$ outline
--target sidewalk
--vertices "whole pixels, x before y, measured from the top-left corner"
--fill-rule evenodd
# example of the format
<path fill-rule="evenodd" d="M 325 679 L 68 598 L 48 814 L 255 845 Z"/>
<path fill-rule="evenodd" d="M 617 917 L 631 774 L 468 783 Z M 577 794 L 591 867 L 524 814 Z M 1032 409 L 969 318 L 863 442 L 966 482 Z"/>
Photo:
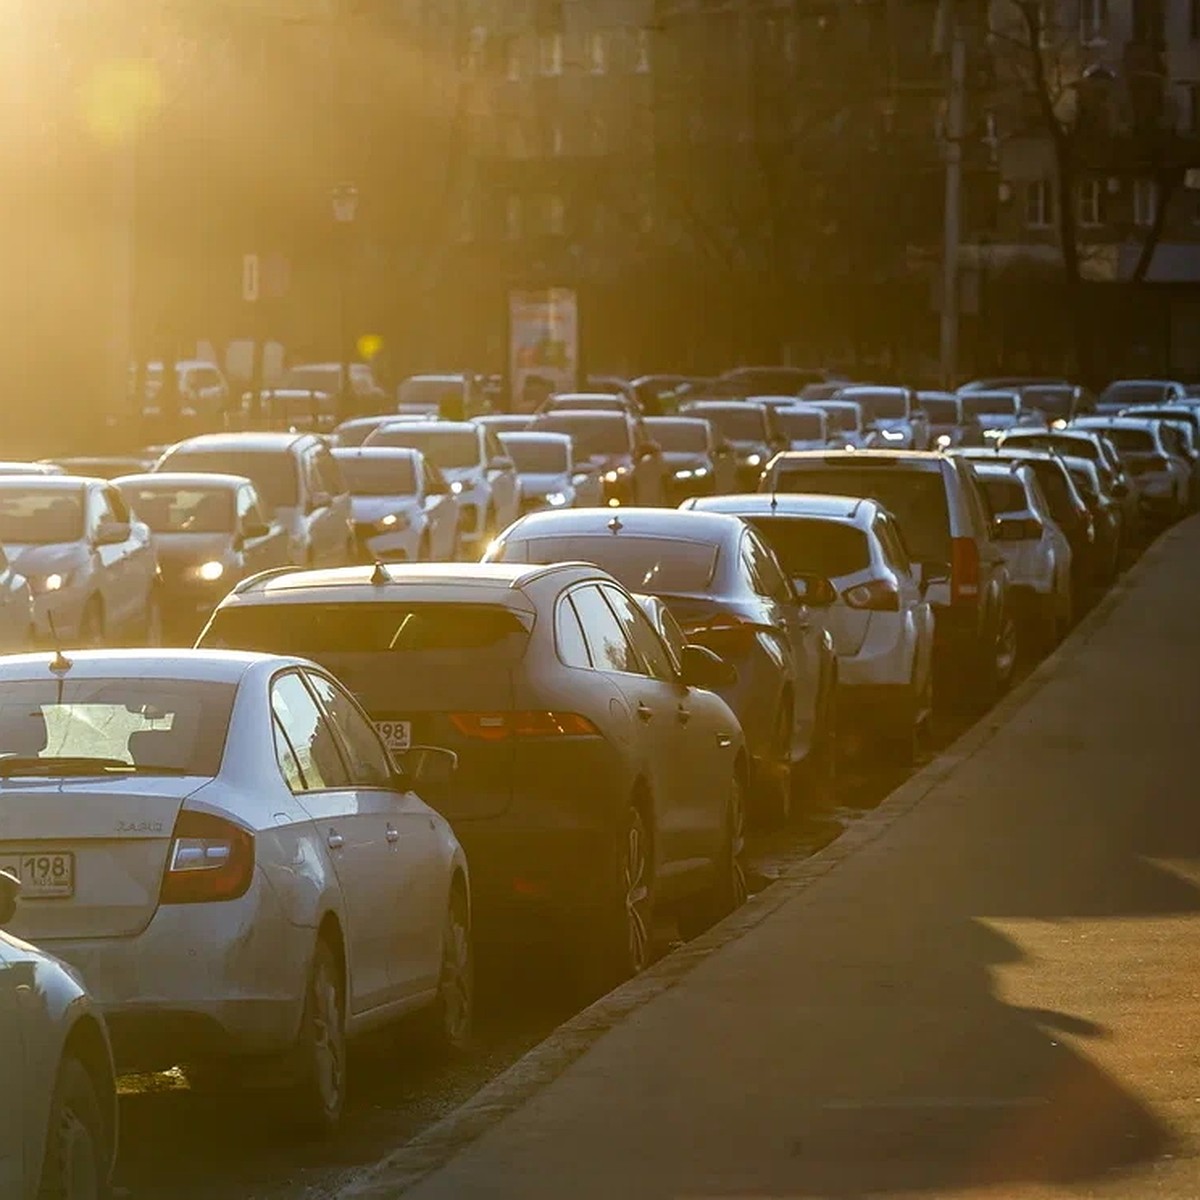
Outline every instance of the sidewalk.
<path fill-rule="evenodd" d="M 526 1085 L 540 1050 L 344 1196 L 445 1200 L 641 1200 L 901 1196 L 1200 1198 L 1200 517 L 1169 534 L 1056 656 L 933 767 L 914 778 L 834 848 L 731 919 L 747 930 L 733 941 L 723 925 L 658 979 L 635 982 L 553 1036 L 562 1060 L 536 1091 Z M 632 1010 L 598 1036 L 593 1026 L 621 1007 Z"/>

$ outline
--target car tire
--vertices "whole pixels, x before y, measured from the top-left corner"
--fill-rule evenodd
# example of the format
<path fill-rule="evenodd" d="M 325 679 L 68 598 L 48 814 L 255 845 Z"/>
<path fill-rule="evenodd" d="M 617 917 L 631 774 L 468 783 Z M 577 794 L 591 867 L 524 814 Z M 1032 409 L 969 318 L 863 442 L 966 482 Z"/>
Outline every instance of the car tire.
<path fill-rule="evenodd" d="M 789 823 L 793 813 L 793 778 L 792 743 L 794 724 L 793 708 L 790 699 L 784 697 L 778 706 L 776 724 L 772 737 L 769 758 L 757 781 L 754 811 L 757 825 L 769 829 L 781 827 Z"/>
<path fill-rule="evenodd" d="M 913 676 L 908 687 L 908 698 L 902 707 L 900 716 L 885 729 L 881 737 L 883 756 L 888 764 L 905 768 L 912 767 L 920 756 L 921 743 L 924 725 L 932 708 L 932 687 L 931 680 L 925 684 L 925 695 L 918 694 L 916 679 L 916 664 L 914 660 Z"/>
<path fill-rule="evenodd" d="M 627 807 L 622 825 L 612 849 L 606 876 L 599 889 L 600 907 L 593 920 L 593 927 L 582 948 L 585 985 L 590 993 L 603 993 L 643 971 L 651 960 L 655 902 L 653 852 L 644 817 L 637 804 L 631 802 Z"/>
<path fill-rule="evenodd" d="M 105 643 L 105 625 L 103 604 L 98 595 L 93 595 L 86 603 L 81 617 L 79 629 L 79 643 L 82 648 L 102 648 Z"/>
<path fill-rule="evenodd" d="M 51 1105 L 41 1177 L 37 1200 L 101 1200 L 109 1195 L 109 1170 L 112 1157 L 111 1136 L 104 1119 L 95 1084 L 81 1061 L 69 1053 L 60 1064 Z"/>
<path fill-rule="evenodd" d="M 1006 607 L 1001 613 L 995 636 L 988 645 L 981 675 L 983 680 L 981 699 L 985 705 L 991 703 L 1008 689 L 1011 684 L 1020 647 L 1020 641 L 1016 621 Z"/>
<path fill-rule="evenodd" d="M 813 810 L 826 810 L 835 806 L 837 795 L 838 740 L 837 679 L 831 675 L 826 685 L 825 694 L 819 707 L 814 741 L 801 773 L 805 802 Z"/>
<path fill-rule="evenodd" d="M 436 1001 L 420 1016 L 422 1041 L 441 1057 L 462 1053 L 468 1048 L 471 1040 L 474 1006 L 474 959 L 469 907 L 465 886 L 457 880 L 450 895 L 442 943 L 442 956 Z"/>
<path fill-rule="evenodd" d="M 310 1133 L 324 1135 L 336 1129 L 345 1106 L 347 1061 L 345 1027 L 345 996 L 337 957 L 326 941 L 318 940 L 309 976 L 299 1036 L 294 1052 L 296 1076 L 287 1096 L 289 1113 L 297 1126 Z"/>
<path fill-rule="evenodd" d="M 743 859 L 745 843 L 745 801 L 743 781 L 736 772 L 730 782 L 721 849 L 715 868 L 715 876 L 711 884 L 704 892 L 681 908 L 678 921 L 680 934 L 685 940 L 697 936 L 733 912 L 745 902 L 748 894 Z"/>

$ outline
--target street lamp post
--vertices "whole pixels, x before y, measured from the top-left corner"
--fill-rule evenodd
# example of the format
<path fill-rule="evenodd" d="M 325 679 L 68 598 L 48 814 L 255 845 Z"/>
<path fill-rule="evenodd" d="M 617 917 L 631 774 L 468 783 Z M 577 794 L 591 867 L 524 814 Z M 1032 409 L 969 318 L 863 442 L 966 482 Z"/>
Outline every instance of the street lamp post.
<path fill-rule="evenodd" d="M 339 262 L 339 337 L 340 387 L 337 399 L 338 421 L 348 419 L 354 415 L 354 395 L 350 373 L 353 354 L 349 321 L 349 291 L 352 256 L 352 228 L 357 216 L 359 193 L 354 184 L 344 183 L 333 187 L 331 194 L 333 218 L 340 231 Z"/>

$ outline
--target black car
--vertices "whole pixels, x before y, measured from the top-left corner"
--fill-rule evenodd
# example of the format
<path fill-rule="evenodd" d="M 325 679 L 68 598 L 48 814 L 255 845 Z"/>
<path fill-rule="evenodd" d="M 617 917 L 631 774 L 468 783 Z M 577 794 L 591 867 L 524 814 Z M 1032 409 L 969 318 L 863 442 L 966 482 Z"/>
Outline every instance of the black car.
<path fill-rule="evenodd" d="M 645 424 L 649 435 L 661 447 L 665 469 L 665 500 L 672 507 L 691 497 L 728 493 L 737 487 L 737 468 L 732 445 L 718 434 L 711 423 L 698 417 L 679 416 L 646 418 Z"/>
<path fill-rule="evenodd" d="M 664 501 L 665 467 L 661 448 L 653 440 L 641 418 L 626 413 L 587 410 L 554 412 L 537 415 L 528 425 L 526 432 L 554 432 L 568 435 L 572 440 L 574 463 L 579 471 L 597 471 L 603 481 L 605 502 L 611 505 L 657 505 Z"/>

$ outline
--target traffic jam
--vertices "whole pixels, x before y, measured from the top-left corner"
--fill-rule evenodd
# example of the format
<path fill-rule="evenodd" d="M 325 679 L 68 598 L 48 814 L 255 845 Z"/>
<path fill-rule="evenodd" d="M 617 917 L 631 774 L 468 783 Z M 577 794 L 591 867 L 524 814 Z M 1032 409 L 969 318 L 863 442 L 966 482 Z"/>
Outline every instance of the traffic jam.
<path fill-rule="evenodd" d="M 349 1158 L 396 1143 L 369 1096 L 381 1039 L 403 1039 L 385 1073 L 458 1095 L 481 1086 L 555 1025 L 723 919 L 771 881 L 770 857 L 810 852 L 813 828 L 835 832 L 966 727 L 1063 638 L 1152 538 L 1200 504 L 1200 392 L 1166 380 L 1117 381 L 1097 396 L 1065 379 L 985 378 L 948 393 L 807 377 L 789 368 L 742 368 L 650 392 L 635 381 L 548 397 L 536 411 L 441 415 L 436 404 L 388 406 L 337 425 L 213 431 L 118 457 L 0 464 L 0 965 L 0 1046 L 15 1047 L 16 1087 L 0 1090 L 0 1196 L 103 1197 L 113 1179 L 130 1196 L 184 1196 L 173 1158 L 155 1150 L 154 1106 L 205 1101 L 210 1139 L 250 1104 L 290 1145 L 350 1138 Z M 508 994 L 523 977 L 554 980 L 548 1009 Z M 251 1194 L 258 1177 L 218 1180 L 210 1194 Z M 406 1096 L 405 1129 L 439 1107 Z"/>

